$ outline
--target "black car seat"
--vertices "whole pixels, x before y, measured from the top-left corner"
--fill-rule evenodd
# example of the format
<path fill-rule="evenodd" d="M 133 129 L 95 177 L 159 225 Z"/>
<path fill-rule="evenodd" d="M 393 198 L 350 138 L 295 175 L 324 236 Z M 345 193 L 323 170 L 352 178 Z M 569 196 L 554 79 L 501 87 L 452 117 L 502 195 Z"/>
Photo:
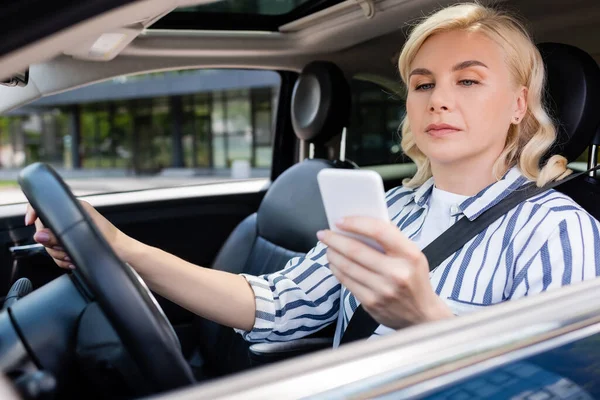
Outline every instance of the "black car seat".
<path fill-rule="evenodd" d="M 597 151 L 600 144 L 600 89 L 600 69 L 594 59 L 585 51 L 570 45 L 554 43 L 543 43 L 538 45 L 546 66 L 547 76 L 547 103 L 552 115 L 557 122 L 558 132 L 557 142 L 551 153 L 563 154 L 570 162 L 575 160 L 588 148 L 589 159 L 588 164 L 588 169 L 597 164 Z M 581 176 L 558 187 L 557 190 L 565 193 L 584 208 L 597 219 L 600 219 L 600 179 L 593 173 L 587 176 Z"/>
<path fill-rule="evenodd" d="M 245 273 L 256 275 L 274 272 L 283 268 L 289 259 L 305 254 L 317 243 L 316 232 L 328 226 L 316 178 L 317 173 L 324 168 L 339 167 L 346 168 L 352 165 L 342 161 L 313 158 L 299 162 L 282 173 L 270 186 L 257 211 L 242 221 L 231 234 L 224 244 L 213 263 L 212 268 L 233 273 Z M 296 134 L 305 146 L 312 145 L 314 154 L 324 157 L 330 152 L 327 144 L 341 134 L 349 119 L 350 113 L 350 89 L 342 71 L 334 64 L 323 62 L 314 62 L 304 68 L 294 87 L 291 109 L 292 124 Z M 221 375 L 249 368 L 248 344 L 231 328 L 197 317 L 192 325 L 198 346 L 191 364 L 199 379 Z"/>

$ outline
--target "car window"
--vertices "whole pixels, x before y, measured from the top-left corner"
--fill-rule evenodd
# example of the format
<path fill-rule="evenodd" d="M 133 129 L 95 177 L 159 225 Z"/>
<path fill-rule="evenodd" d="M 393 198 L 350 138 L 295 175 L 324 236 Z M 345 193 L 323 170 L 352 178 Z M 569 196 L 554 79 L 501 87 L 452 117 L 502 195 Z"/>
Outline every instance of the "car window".
<path fill-rule="evenodd" d="M 120 77 L 40 99 L 30 104 L 0 116 L 0 204 L 24 201 L 16 182 L 18 172 L 24 166 L 39 161 L 51 164 L 65 179 L 76 195 L 203 183 L 218 180 L 266 177 L 270 175 L 274 111 L 279 92 L 280 78 L 278 72 L 246 70 L 204 70 L 162 72 Z"/>
<path fill-rule="evenodd" d="M 375 77 L 358 75 L 350 81 L 352 100 L 352 112 L 346 135 L 346 157 L 361 166 L 373 166 L 412 162 L 402 152 L 400 146 L 400 126 L 405 114 L 405 97 L 402 92 L 402 87 L 394 82 L 387 83 Z"/>
<path fill-rule="evenodd" d="M 455 384 L 425 398 L 432 400 L 453 399 L 529 399 L 591 399 L 600 397 L 600 385 L 598 364 L 595 360 L 598 353 L 598 343 L 600 336 L 597 334 L 547 351 L 520 361 L 508 363 L 485 373 L 477 375 L 465 381 Z"/>

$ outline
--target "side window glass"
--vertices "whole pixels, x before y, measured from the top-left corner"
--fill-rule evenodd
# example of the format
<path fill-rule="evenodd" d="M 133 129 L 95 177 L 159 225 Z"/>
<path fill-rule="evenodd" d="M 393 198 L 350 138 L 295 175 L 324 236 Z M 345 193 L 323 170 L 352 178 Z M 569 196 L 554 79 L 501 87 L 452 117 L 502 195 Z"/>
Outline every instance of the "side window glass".
<path fill-rule="evenodd" d="M 361 166 L 370 166 L 401 163 L 411 163 L 410 159 L 403 155 L 400 146 L 400 126 L 405 114 L 405 101 L 399 89 L 388 88 L 369 80 L 358 78 L 353 78 L 350 83 L 352 96 L 352 113 L 346 136 L 346 157 Z"/>
<path fill-rule="evenodd" d="M 586 400 L 600 397 L 600 369 L 597 360 L 600 335 L 596 334 L 578 341 L 561 346 L 523 360 L 511 362 L 484 373 L 472 377 L 465 381 L 456 383 L 424 398 L 431 400 L 462 399 L 521 399 L 525 400 L 544 399 L 571 399 Z"/>
<path fill-rule="evenodd" d="M 26 201 L 16 182 L 19 170 L 29 164 L 39 161 L 51 164 L 78 195 L 203 183 L 226 179 L 264 178 L 270 175 L 272 156 L 272 130 L 275 106 L 279 95 L 280 75 L 273 71 L 220 69 L 216 70 L 199 69 L 161 72 L 124 76 L 46 97 L 0 116 L 0 204 Z"/>

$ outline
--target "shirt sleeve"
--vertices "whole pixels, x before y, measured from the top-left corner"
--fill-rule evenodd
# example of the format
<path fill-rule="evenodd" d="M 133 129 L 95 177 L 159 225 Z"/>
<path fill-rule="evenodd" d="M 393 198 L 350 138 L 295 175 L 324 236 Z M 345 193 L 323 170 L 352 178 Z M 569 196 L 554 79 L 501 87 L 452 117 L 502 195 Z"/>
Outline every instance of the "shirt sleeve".
<path fill-rule="evenodd" d="M 340 309 L 340 295 L 341 285 L 329 269 L 325 244 L 319 243 L 303 257 L 295 257 L 288 261 L 283 270 L 270 274 L 256 276 L 241 274 L 247 280 L 254 292 L 256 305 L 255 323 L 251 331 L 235 329 L 246 340 L 252 342 L 287 341 L 304 337 L 321 329 L 336 320 Z"/>
<path fill-rule="evenodd" d="M 600 249 L 597 244 L 600 243 L 600 223 L 587 213 L 578 211 L 558 223 L 536 253 L 531 258 L 523 257 L 515 267 L 511 286 L 505 292 L 505 298 L 518 298 L 594 278 L 600 275 Z"/>

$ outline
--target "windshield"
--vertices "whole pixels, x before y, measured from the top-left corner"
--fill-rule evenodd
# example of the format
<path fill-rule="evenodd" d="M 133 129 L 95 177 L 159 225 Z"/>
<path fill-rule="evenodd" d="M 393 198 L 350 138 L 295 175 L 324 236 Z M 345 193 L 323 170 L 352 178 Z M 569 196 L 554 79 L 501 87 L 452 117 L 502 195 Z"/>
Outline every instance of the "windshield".
<path fill-rule="evenodd" d="M 76 195 L 82 195 L 208 183 L 233 179 L 265 178 L 270 177 L 273 111 L 278 97 L 280 78 L 278 72 L 245 70 L 214 69 L 173 71 L 121 77 L 43 98 L 0 116 L 0 205 L 26 201 L 17 184 L 18 172 L 26 165 L 40 161 L 52 165 L 66 181 Z"/>

